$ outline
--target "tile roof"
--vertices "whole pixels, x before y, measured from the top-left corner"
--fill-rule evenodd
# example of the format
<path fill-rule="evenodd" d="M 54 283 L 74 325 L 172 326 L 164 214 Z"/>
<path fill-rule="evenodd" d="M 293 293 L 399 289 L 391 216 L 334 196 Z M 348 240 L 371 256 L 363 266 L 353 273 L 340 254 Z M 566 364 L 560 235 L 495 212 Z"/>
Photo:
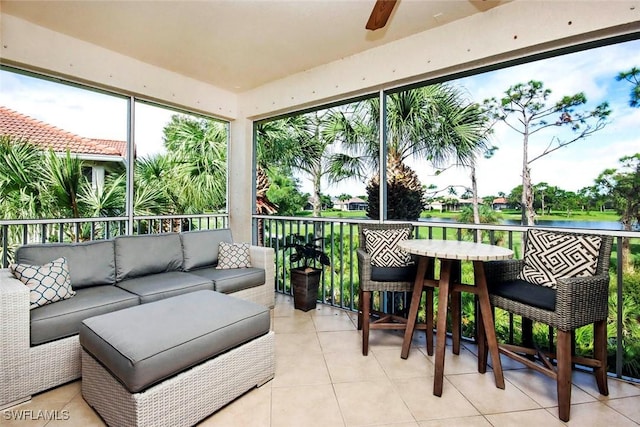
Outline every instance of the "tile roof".
<path fill-rule="evenodd" d="M 117 150 L 120 156 L 124 157 L 126 156 L 127 146 L 126 141 L 113 140 L 103 139 L 98 139 L 92 138 L 91 141 L 95 142 L 95 143 L 108 146 Z"/>
<path fill-rule="evenodd" d="M 52 149 L 57 152 L 66 152 L 67 148 L 71 152 L 77 154 L 88 154 L 110 156 L 124 156 L 126 151 L 126 142 L 109 140 L 85 138 L 22 114 L 0 105 L 0 135 L 9 135 L 15 138 L 21 138 L 44 149 Z"/>

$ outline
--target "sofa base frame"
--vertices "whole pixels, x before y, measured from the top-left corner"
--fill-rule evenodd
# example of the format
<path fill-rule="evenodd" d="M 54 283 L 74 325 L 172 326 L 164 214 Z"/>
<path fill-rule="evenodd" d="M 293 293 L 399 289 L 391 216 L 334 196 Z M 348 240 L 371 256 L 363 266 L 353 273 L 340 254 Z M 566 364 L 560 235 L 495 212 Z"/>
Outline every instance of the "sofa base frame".
<path fill-rule="evenodd" d="M 100 415 L 109 426 L 191 426 L 205 418 L 252 388 L 261 386 L 273 378 L 275 373 L 274 331 L 257 338 L 138 393 L 131 393 L 98 362 L 83 350 L 82 355 L 82 396 Z"/>

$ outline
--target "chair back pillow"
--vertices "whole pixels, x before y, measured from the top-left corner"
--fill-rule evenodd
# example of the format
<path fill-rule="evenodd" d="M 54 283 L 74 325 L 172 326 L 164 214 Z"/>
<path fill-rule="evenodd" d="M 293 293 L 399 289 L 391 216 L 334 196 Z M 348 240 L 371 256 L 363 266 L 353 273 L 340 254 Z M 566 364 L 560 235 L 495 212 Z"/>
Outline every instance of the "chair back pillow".
<path fill-rule="evenodd" d="M 524 253 L 524 266 L 518 277 L 519 279 L 547 287 L 556 288 L 557 280 L 561 278 L 578 277 L 585 277 L 594 275 L 596 271 L 602 238 L 595 235 L 585 235 L 539 230 L 527 230 L 527 236 Z"/>
<path fill-rule="evenodd" d="M 365 250 L 371 255 L 371 265 L 378 267 L 403 267 L 411 264 L 412 259 L 410 254 L 398 248 L 398 243 L 409 238 L 411 231 L 408 227 L 398 229 L 364 229 L 363 233 L 365 237 Z"/>

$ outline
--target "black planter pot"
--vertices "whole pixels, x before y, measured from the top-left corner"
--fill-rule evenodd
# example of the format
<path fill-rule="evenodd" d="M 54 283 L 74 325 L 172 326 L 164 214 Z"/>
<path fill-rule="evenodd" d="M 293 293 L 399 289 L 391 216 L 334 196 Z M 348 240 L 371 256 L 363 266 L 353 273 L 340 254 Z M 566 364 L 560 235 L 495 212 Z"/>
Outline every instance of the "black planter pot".
<path fill-rule="evenodd" d="M 316 308 L 319 286 L 322 270 L 309 268 L 305 270 L 304 268 L 292 268 L 290 271 L 291 281 L 294 298 L 294 307 L 305 312 Z"/>

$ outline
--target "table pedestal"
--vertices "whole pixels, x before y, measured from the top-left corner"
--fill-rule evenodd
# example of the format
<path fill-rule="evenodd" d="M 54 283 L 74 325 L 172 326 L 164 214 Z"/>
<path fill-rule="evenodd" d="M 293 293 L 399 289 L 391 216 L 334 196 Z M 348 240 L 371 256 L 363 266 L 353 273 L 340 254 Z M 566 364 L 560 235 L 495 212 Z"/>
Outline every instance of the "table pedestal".
<path fill-rule="evenodd" d="M 434 257 L 420 256 L 408 319 L 407 327 L 404 338 L 401 357 L 407 359 L 415 326 L 422 291 L 425 286 L 432 287 L 439 287 L 436 340 L 435 369 L 433 394 L 437 396 L 442 395 L 446 341 L 446 330 L 447 314 L 450 294 L 452 299 L 453 347 L 454 354 L 459 354 L 460 332 L 461 292 L 469 292 L 477 295 L 480 308 L 477 321 L 478 339 L 478 372 L 485 373 L 484 359 L 487 354 L 486 345 L 491 355 L 496 386 L 501 389 L 505 387 L 491 307 L 488 292 L 483 261 L 473 261 L 474 268 L 475 286 L 461 283 L 459 270 L 460 266 L 460 260 L 441 258 L 440 280 L 425 278 L 425 274 L 434 261 Z M 429 307 L 433 306 L 432 301 L 427 300 L 427 321 L 426 333 L 428 355 L 433 354 L 432 340 L 433 320 Z"/>

